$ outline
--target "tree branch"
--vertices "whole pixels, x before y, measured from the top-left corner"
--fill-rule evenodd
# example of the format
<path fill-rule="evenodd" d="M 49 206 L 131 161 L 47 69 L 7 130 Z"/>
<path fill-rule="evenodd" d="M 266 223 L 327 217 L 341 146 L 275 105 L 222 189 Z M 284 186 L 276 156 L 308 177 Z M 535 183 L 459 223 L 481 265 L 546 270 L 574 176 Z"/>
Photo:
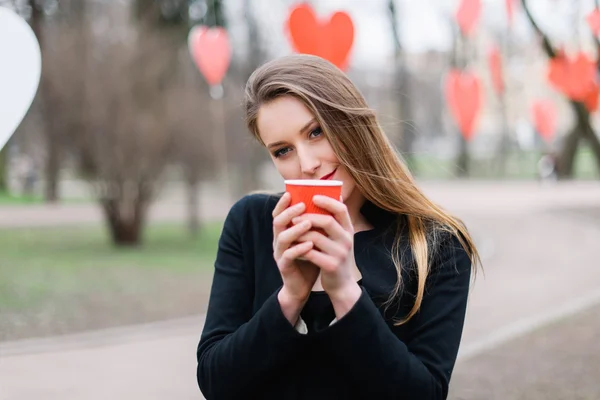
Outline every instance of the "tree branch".
<path fill-rule="evenodd" d="M 543 48 L 548 57 L 552 59 L 552 58 L 556 57 L 556 51 L 552 46 L 547 35 L 543 32 L 539 26 L 535 21 L 528 7 L 527 0 L 521 0 L 522 5 L 525 12 L 530 22 L 537 33 L 542 39 L 543 43 Z"/>
<path fill-rule="evenodd" d="M 389 14 L 391 26 L 393 34 L 393 37 L 396 55 L 401 52 L 402 46 L 399 39 L 399 34 L 397 25 L 397 21 L 396 6 L 393 0 L 389 0 L 388 5 Z"/>
<path fill-rule="evenodd" d="M 600 40 L 597 35 L 592 32 L 595 45 L 596 45 L 597 57 L 597 66 L 599 72 L 600 70 Z M 600 8 L 600 0 L 594 0 L 595 10 L 599 10 Z"/>

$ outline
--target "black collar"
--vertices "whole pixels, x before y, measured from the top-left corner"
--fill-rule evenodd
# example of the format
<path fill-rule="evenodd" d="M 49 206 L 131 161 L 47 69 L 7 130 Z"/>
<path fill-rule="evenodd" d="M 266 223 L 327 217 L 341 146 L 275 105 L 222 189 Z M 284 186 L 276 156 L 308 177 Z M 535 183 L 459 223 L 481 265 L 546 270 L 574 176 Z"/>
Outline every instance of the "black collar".
<path fill-rule="evenodd" d="M 385 229 L 391 226 L 393 222 L 398 221 L 398 215 L 383 209 L 377 206 L 368 200 L 365 201 L 360 210 L 360 213 L 377 229 Z"/>

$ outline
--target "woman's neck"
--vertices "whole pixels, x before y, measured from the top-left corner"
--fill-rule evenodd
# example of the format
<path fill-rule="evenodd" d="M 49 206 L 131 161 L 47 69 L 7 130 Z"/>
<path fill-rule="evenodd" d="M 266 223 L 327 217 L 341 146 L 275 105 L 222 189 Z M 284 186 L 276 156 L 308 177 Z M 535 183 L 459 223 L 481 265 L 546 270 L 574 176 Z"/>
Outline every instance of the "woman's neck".
<path fill-rule="evenodd" d="M 362 215 L 360 211 L 366 200 L 364 196 L 360 192 L 356 190 L 349 198 L 344 201 L 344 203 L 347 207 L 355 233 L 360 231 L 369 230 L 373 228 L 372 224 Z"/>

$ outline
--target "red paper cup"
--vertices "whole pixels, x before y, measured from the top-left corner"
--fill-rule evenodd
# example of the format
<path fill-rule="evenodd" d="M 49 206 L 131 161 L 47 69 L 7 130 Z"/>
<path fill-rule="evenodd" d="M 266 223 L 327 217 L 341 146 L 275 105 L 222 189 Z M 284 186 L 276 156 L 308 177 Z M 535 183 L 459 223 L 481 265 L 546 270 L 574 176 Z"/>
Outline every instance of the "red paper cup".
<path fill-rule="evenodd" d="M 322 195 L 330 197 L 336 200 L 340 200 L 343 181 L 333 180 L 285 180 L 286 189 L 291 195 L 290 207 L 296 204 L 303 202 L 306 207 L 303 214 L 308 213 L 330 215 L 332 214 L 328 211 L 316 206 L 313 202 L 313 196 L 318 195 Z M 314 230 L 325 235 L 327 234 L 322 229 L 316 228 Z M 299 257 L 298 260 L 304 260 L 304 257 Z M 289 227 L 293 226 L 292 222 Z"/>
<path fill-rule="evenodd" d="M 304 213 L 310 213 L 330 215 L 330 212 L 316 206 L 313 202 L 313 196 L 318 195 L 322 195 L 327 196 L 339 201 L 341 196 L 342 185 L 342 181 L 332 180 L 285 180 L 286 189 L 291 195 L 290 207 L 302 201 L 306 206 Z"/>

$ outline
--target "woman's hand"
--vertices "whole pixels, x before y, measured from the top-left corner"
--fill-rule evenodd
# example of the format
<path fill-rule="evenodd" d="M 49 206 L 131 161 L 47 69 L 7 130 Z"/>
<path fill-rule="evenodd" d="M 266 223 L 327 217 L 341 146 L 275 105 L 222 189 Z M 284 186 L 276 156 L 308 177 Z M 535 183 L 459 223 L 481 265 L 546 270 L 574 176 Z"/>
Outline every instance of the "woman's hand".
<path fill-rule="evenodd" d="M 305 214 L 292 218 L 293 222 L 298 224 L 310 221 L 312 227 L 322 229 L 326 235 L 314 230 L 309 231 L 301 236 L 297 241 L 314 243 L 314 247 L 305 253 L 304 258 L 319 267 L 321 271 L 321 281 L 323 288 L 328 294 L 334 307 L 338 319 L 347 313 L 357 301 L 361 294 L 361 290 L 356 281 L 355 272 L 357 268 L 354 256 L 354 231 L 347 207 L 341 202 L 326 196 L 316 195 L 313 199 L 315 205 L 330 212 L 333 215 Z"/>
<path fill-rule="evenodd" d="M 274 257 L 283 281 L 283 286 L 278 295 L 278 299 L 284 314 L 290 323 L 295 324 L 302 308 L 307 300 L 319 274 L 319 268 L 310 262 L 297 259 L 304 256 L 313 249 L 313 244 L 310 240 L 306 241 L 299 241 L 300 237 L 311 229 L 312 225 L 311 221 L 305 221 L 288 228 L 293 218 L 303 213 L 305 208 L 304 202 L 288 208 L 291 198 L 290 194 L 286 192 L 279 201 L 273 211 L 273 243 Z"/>

